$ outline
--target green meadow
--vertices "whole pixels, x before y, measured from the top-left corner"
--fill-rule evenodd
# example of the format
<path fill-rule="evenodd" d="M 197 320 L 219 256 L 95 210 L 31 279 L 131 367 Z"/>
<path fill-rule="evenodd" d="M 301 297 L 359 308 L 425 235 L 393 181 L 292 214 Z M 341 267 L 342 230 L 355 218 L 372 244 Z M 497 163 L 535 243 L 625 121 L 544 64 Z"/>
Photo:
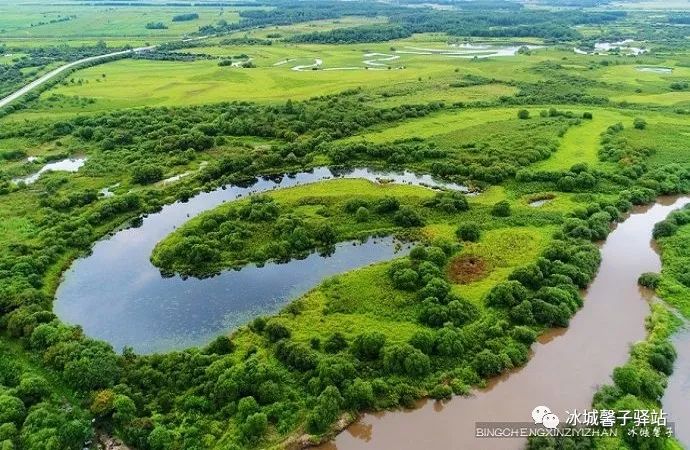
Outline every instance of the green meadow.
<path fill-rule="evenodd" d="M 156 0 L 145 4 L 0 4 L 2 87 L 9 92 L 63 62 L 116 46 L 170 43 L 143 54 L 77 69 L 0 112 L 0 400 L 0 449 L 82 449 L 95 430 L 143 450 L 298 448 L 326 441 L 363 412 L 408 407 L 421 398 L 449 399 L 529 362 L 532 343 L 548 328 L 564 328 L 583 305 L 583 293 L 598 272 L 599 245 L 634 206 L 690 191 L 690 48 L 673 22 L 687 20 L 679 12 L 662 12 L 660 2 L 582 6 L 487 4 L 476 14 L 470 4 L 441 10 L 422 5 L 287 2 L 269 6 L 220 6 L 211 1 L 182 6 Z M 151 244 L 154 275 L 203 278 L 246 267 L 299 261 L 317 252 L 328 256 L 340 245 L 391 237 L 404 254 L 324 279 L 274 314 L 254 317 L 199 348 L 148 355 L 113 347 L 54 315 L 52 305 L 74 259 L 90 256 L 93 244 L 127 227 L 139 227 L 172 203 L 183 218 L 170 234 Z M 649 339 L 631 353 L 632 386 L 603 387 L 594 402 L 635 402 L 658 407 L 667 375 L 668 351 L 671 316 L 658 304 L 649 321 Z M 234 185 L 248 186 L 261 177 L 276 179 L 326 166 L 334 171 L 364 167 L 384 173 L 377 180 L 334 178 L 219 202 L 197 214 L 185 209 L 189 199 Z M 655 230 L 663 255 L 659 295 L 687 314 L 689 233 L 684 216 Z M 573 50 L 619 34 L 648 49 L 639 56 L 579 54 Z M 623 439 L 530 443 L 528 448 L 642 448 Z M 48 171 L 32 182 L 20 181 L 49 163 L 79 156 L 86 160 L 78 172 Z M 386 175 L 407 171 L 432 177 L 437 187 L 390 182 Z M 202 28 L 214 34 L 202 40 L 181 42 Z M 207 313 L 203 301 L 185 314 L 196 319 Z M 191 20 L 171 20 L 182 14 L 199 14 Z M 674 448 L 678 442 L 668 439 L 659 448 Z"/>

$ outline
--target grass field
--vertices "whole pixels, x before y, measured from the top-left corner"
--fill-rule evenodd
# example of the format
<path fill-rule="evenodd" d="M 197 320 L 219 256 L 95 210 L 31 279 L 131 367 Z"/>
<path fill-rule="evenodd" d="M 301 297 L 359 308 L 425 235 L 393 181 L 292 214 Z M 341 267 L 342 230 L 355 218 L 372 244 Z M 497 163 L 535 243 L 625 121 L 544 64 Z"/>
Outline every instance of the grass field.
<path fill-rule="evenodd" d="M 234 22 L 239 20 L 238 9 L 201 6 L 195 7 L 147 6 L 110 6 L 88 5 L 71 6 L 63 5 L 13 5 L 5 4 L 0 6 L 0 42 L 9 43 L 18 39 L 37 40 L 35 44 L 44 44 L 43 39 L 58 38 L 62 41 L 107 39 L 111 38 L 122 39 L 134 37 L 169 38 L 178 37 L 194 32 L 202 25 L 215 23 L 219 20 Z M 185 13 L 199 13 L 199 18 L 195 20 L 172 22 L 173 16 Z M 148 29 L 144 26 L 150 22 L 162 22 L 169 28 L 165 29 Z M 71 19 L 63 21 L 55 21 L 67 17 Z"/>
<path fill-rule="evenodd" d="M 219 58 L 187 62 L 132 60 L 122 60 L 77 71 L 65 82 L 43 93 L 40 102 L 28 110 L 13 115 L 12 119 L 58 116 L 140 106 L 168 106 L 239 100 L 262 102 L 279 102 L 337 93 L 346 89 L 363 88 L 375 95 L 372 100 L 384 108 L 404 103 L 493 101 L 516 94 L 520 90 L 509 82 L 535 82 L 549 78 L 549 73 L 534 69 L 543 63 L 559 61 L 563 72 L 597 82 L 590 89 L 593 95 L 609 96 L 614 101 L 666 105 L 682 105 L 690 101 L 689 92 L 672 92 L 669 87 L 671 82 L 686 79 L 690 70 L 680 65 L 684 59 L 644 58 L 644 64 L 622 59 L 615 65 L 592 67 L 593 62 L 602 61 L 601 57 L 575 54 L 555 48 L 534 49 L 530 55 L 469 59 L 433 54 L 414 54 L 435 49 L 453 50 L 442 35 L 424 34 L 388 43 L 341 45 L 293 44 L 277 42 L 270 46 L 218 45 L 219 39 L 211 39 L 208 46 L 182 50 L 187 53 L 197 53 Z M 318 21 L 285 28 L 298 32 L 311 27 L 321 30 L 336 26 L 360 25 L 364 19 L 345 18 L 338 21 Z M 584 129 L 584 136 L 572 137 L 572 145 L 588 144 L 611 113 L 605 113 Z M 256 67 L 247 69 L 218 65 L 218 59 L 247 54 Z M 639 64 L 675 67 L 671 75 L 636 71 Z M 468 74 L 496 81 L 492 83 L 464 86 L 457 82 Z M 308 70 L 317 60 L 321 61 L 320 70 Z M 569 148 L 567 153 L 577 159 L 579 150 Z M 385 64 L 381 66 L 367 64 L 366 60 Z M 392 129 L 386 133 L 394 134 L 402 130 Z M 386 55 L 398 57 L 388 61 Z M 78 101 L 87 97 L 90 102 Z M 372 23 L 380 19 L 367 19 Z"/>
<path fill-rule="evenodd" d="M 391 69 L 368 66 L 363 62 L 376 57 L 364 56 L 370 53 L 394 54 L 390 48 L 439 48 L 444 45 L 436 41 L 403 40 L 384 44 L 362 44 L 345 46 L 276 44 L 271 46 L 224 46 L 202 47 L 190 50 L 219 57 L 247 54 L 257 67 L 250 69 L 220 67 L 214 59 L 189 62 L 122 60 L 77 71 L 69 77 L 76 82 L 60 85 L 42 94 L 43 101 L 31 112 L 19 113 L 34 116 L 47 110 L 52 114 L 59 114 L 96 111 L 136 106 L 175 105 L 237 100 L 269 102 L 308 98 L 363 86 L 381 95 L 381 105 L 392 105 L 399 101 L 426 102 L 433 100 L 460 101 L 492 100 L 515 93 L 516 88 L 502 84 L 461 87 L 452 87 L 453 83 L 466 74 L 506 80 L 514 79 L 537 80 L 541 76 L 528 70 L 532 64 L 552 56 L 551 51 L 539 52 L 530 56 L 500 57 L 476 60 L 438 55 L 396 54 L 399 58 L 388 62 Z M 293 67 L 313 64 L 317 58 L 322 60 L 322 70 L 295 71 Z M 75 106 L 60 99 L 82 97 L 93 99 L 94 103 Z"/>

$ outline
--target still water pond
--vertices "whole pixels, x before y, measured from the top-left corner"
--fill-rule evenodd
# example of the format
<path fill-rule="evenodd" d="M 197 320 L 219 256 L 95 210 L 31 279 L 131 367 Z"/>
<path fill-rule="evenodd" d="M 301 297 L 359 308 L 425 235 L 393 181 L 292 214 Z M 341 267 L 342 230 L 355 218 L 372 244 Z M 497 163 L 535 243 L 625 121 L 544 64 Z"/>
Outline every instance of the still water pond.
<path fill-rule="evenodd" d="M 25 177 L 17 178 L 13 180 L 16 183 L 22 182 L 26 184 L 31 184 L 37 181 L 44 172 L 54 171 L 77 172 L 85 163 L 87 158 L 70 158 L 45 164 L 39 171 Z M 33 162 L 32 160 L 28 160 L 29 162 Z"/>
<path fill-rule="evenodd" d="M 159 241 L 191 218 L 224 202 L 255 193 L 340 177 L 366 179 L 378 182 L 391 182 L 466 190 L 464 186 L 438 182 L 427 175 L 420 176 L 410 172 L 392 173 L 361 169 L 344 172 L 334 172 L 327 168 L 318 168 L 313 171 L 275 178 L 260 178 L 250 187 L 229 186 L 195 196 L 185 203 L 180 202 L 167 205 L 159 212 L 146 217 L 140 227 L 125 229 L 95 244 L 89 256 L 76 260 L 65 274 L 56 294 L 55 311 L 61 319 L 69 323 L 81 325 L 87 335 L 110 342 L 117 351 L 128 345 L 143 353 L 158 352 L 204 344 L 214 337 L 245 323 L 257 315 L 275 313 L 290 300 L 309 290 L 327 276 L 392 258 L 396 253 L 396 243 L 390 238 L 370 240 L 362 244 L 344 243 L 336 246 L 335 252 L 329 257 L 313 254 L 302 260 L 294 260 L 284 264 L 268 264 L 260 268 L 250 265 L 238 271 L 225 271 L 215 277 L 204 279 L 174 277 L 164 278 L 149 260 L 152 250 Z"/>

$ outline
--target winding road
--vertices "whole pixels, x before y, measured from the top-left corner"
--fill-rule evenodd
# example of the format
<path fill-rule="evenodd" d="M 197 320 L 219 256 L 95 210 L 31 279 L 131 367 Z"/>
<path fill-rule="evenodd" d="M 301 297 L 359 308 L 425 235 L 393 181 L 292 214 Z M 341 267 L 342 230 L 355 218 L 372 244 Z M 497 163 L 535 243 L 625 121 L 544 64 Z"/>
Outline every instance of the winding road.
<path fill-rule="evenodd" d="M 0 108 L 1 108 L 46 82 L 60 73 L 71 68 L 88 62 L 95 61 L 129 53 L 137 53 L 152 50 L 162 44 L 141 47 L 94 56 L 81 59 L 63 65 L 43 75 L 37 79 L 29 83 L 13 93 L 1 99 L 0 100 Z M 205 35 L 182 39 L 181 42 L 186 42 L 203 40 L 213 36 L 211 35 Z"/>
<path fill-rule="evenodd" d="M 93 61 L 129 53 L 136 53 L 153 49 L 157 46 L 148 46 L 146 47 L 141 47 L 84 58 L 63 65 L 43 75 L 37 79 L 29 83 L 13 93 L 5 97 L 0 100 L 0 108 L 5 106 L 20 97 L 48 81 L 64 71 L 76 66 Z"/>

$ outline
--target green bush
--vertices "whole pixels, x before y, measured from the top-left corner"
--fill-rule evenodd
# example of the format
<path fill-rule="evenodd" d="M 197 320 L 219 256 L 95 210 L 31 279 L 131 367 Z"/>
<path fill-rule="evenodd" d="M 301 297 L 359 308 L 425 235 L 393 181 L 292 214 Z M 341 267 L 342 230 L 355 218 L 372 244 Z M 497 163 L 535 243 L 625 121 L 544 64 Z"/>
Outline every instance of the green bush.
<path fill-rule="evenodd" d="M 658 287 L 660 280 L 660 274 L 650 272 L 646 272 L 641 275 L 638 279 L 638 284 L 645 287 L 652 289 L 656 289 Z"/>
<path fill-rule="evenodd" d="M 462 223 L 456 230 L 456 235 L 459 239 L 464 241 L 475 242 L 479 241 L 481 232 L 479 226 L 475 223 Z"/>
<path fill-rule="evenodd" d="M 507 217 L 511 215 L 511 205 L 507 200 L 503 200 L 498 202 L 492 207 L 491 214 L 496 217 Z"/>

